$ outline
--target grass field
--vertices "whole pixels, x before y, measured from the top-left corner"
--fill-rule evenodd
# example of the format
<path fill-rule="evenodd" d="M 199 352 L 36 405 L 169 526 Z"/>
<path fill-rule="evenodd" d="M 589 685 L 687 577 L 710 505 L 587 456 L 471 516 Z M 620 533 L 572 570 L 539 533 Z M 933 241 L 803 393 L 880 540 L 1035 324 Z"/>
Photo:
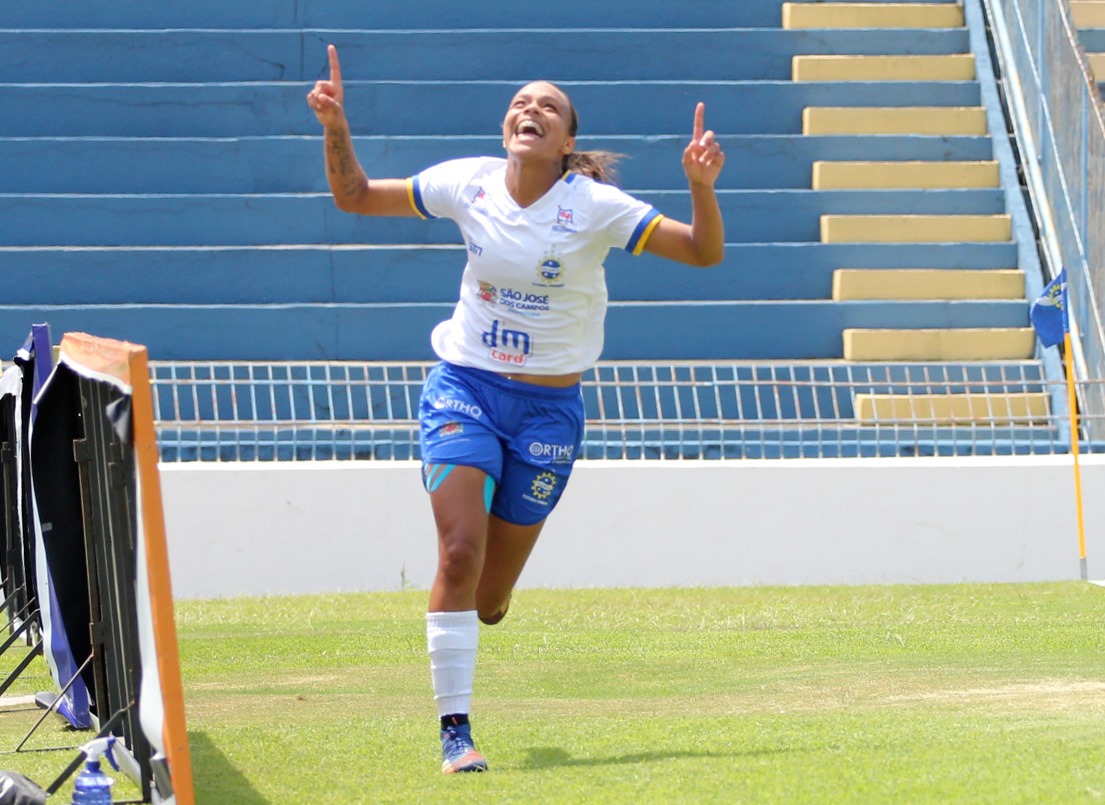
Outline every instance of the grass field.
<path fill-rule="evenodd" d="M 209 805 L 276 803 L 478 802 L 1035 803 L 1098 802 L 1105 797 L 1105 589 L 1074 582 L 1064 584 L 658 590 L 519 591 L 503 624 L 482 630 L 473 731 L 492 768 L 490 774 L 443 777 L 424 641 L 424 592 L 178 602 L 177 615 L 197 801 Z M 7 753 L 0 768 L 19 770 L 45 786 L 64 768 L 72 752 Z M 17 745 L 37 717 L 37 712 L 0 713 L 0 750 Z M 27 745 L 54 746 L 81 743 L 52 716 Z M 8 694 L 52 688 L 41 661 Z M 135 794 L 121 782 L 116 798 Z M 52 800 L 68 803 L 68 787 Z"/>

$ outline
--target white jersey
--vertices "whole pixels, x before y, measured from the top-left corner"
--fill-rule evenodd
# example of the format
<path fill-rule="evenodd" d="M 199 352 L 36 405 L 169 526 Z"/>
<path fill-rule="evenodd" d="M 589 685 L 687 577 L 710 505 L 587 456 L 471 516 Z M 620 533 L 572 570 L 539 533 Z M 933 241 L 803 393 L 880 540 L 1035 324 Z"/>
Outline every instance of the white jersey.
<path fill-rule="evenodd" d="M 450 363 L 492 371 L 552 375 L 581 372 L 596 362 L 602 350 L 604 322 L 608 299 L 603 262 L 611 247 L 621 247 L 638 255 L 662 216 L 652 207 L 615 187 L 569 172 L 535 203 L 522 209 L 505 188 L 506 159 L 480 157 L 448 161 L 432 167 L 407 180 L 412 207 L 424 218 L 450 218 L 458 224 L 467 248 L 467 262 L 454 315 L 434 328 L 431 344 L 438 357 Z"/>

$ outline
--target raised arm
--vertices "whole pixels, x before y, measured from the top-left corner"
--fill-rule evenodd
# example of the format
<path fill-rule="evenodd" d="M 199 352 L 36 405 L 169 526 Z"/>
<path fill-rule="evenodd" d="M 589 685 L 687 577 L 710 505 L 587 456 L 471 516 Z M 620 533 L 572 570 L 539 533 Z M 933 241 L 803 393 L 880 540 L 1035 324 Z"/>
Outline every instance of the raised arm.
<path fill-rule="evenodd" d="M 307 102 L 324 128 L 324 148 L 327 179 L 337 207 L 344 211 L 367 215 L 412 216 L 417 215 L 409 200 L 405 181 L 401 179 L 369 179 L 355 156 L 351 134 L 343 107 L 344 97 L 340 65 L 336 47 L 329 44 L 328 49 L 330 72 L 329 80 L 318 80 L 307 96 Z"/>
<path fill-rule="evenodd" d="M 713 131 L 704 131 L 705 104 L 699 102 L 695 109 L 692 137 L 683 154 L 683 167 L 688 180 L 692 204 L 692 222 L 688 224 L 666 217 L 661 220 L 645 244 L 646 251 L 687 264 L 706 267 L 720 263 L 724 255 L 724 226 L 714 187 L 725 158 Z"/>

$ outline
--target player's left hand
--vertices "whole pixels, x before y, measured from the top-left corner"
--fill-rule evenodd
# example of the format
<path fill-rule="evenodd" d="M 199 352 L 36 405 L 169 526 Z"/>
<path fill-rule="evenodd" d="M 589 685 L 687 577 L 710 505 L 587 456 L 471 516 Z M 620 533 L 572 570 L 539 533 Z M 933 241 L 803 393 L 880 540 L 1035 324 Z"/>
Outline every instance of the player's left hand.
<path fill-rule="evenodd" d="M 683 167 L 688 180 L 692 184 L 703 184 L 713 187 L 724 163 L 725 157 L 713 131 L 704 131 L 705 103 L 699 102 L 695 108 L 692 139 L 685 149 L 682 158 Z"/>

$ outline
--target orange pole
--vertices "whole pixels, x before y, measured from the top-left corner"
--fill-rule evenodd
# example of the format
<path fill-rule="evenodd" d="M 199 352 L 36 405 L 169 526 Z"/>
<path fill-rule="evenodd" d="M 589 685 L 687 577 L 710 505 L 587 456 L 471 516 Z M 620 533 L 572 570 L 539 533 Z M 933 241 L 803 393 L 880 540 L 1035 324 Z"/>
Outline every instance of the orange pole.
<path fill-rule="evenodd" d="M 1081 579 L 1087 581 L 1088 575 L 1085 540 L 1082 489 L 1080 469 L 1080 447 L 1078 417 L 1078 403 L 1075 391 L 1075 382 L 1072 361 L 1072 347 L 1070 331 L 1064 333 L 1064 353 L 1071 426 L 1070 448 L 1073 460 L 1077 525 L 1079 548 Z"/>

